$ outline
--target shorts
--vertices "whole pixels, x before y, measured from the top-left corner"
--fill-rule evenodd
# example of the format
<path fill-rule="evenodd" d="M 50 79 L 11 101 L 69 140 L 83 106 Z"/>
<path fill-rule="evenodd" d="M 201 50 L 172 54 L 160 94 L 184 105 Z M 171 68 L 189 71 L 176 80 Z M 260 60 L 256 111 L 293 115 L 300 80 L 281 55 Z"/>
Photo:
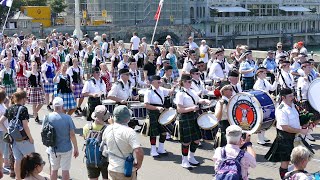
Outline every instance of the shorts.
<path fill-rule="evenodd" d="M 108 173 L 109 176 L 109 180 L 137 180 L 137 172 L 135 171 L 132 172 L 132 176 L 130 177 L 125 177 L 123 173 L 111 171 L 108 171 L 109 175 Z"/>
<path fill-rule="evenodd" d="M 4 132 L 2 131 L 0 131 L 0 151 L 3 153 L 5 149 L 4 150 L 5 146 L 5 142 L 3 140 Z"/>
<path fill-rule="evenodd" d="M 22 160 L 23 157 L 33 152 L 35 152 L 35 148 L 33 143 L 32 145 L 29 140 L 24 140 L 19 142 L 15 141 L 13 143 L 12 148 L 14 159 L 18 161 Z"/>
<path fill-rule="evenodd" d="M 62 153 L 57 152 L 56 155 L 54 152 L 50 152 L 49 156 L 51 167 L 52 165 L 52 170 L 59 170 L 61 168 L 62 171 L 66 171 L 70 170 L 71 165 L 72 151 L 71 149 L 70 151 Z"/>
<path fill-rule="evenodd" d="M 103 178 L 104 179 L 108 179 L 108 164 L 110 164 L 106 162 L 105 164 L 104 164 L 100 167 L 93 167 L 87 166 L 88 178 L 92 179 L 97 178 L 100 176 L 100 172 Z"/>

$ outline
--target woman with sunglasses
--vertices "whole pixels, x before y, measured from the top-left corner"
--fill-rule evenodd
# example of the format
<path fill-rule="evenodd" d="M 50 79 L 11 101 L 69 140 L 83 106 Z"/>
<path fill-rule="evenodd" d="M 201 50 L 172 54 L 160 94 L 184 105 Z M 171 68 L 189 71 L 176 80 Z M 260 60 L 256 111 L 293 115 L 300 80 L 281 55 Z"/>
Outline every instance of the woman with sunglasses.
<path fill-rule="evenodd" d="M 176 100 L 178 115 L 179 127 L 180 141 L 182 144 L 182 162 L 181 167 L 188 169 L 192 169 L 192 166 L 198 166 L 201 164 L 195 159 L 194 154 L 199 144 L 201 137 L 200 129 L 197 123 L 198 114 L 199 106 L 198 104 L 210 104 L 210 101 L 205 99 L 201 99 L 191 88 L 192 79 L 190 75 L 183 74 L 181 78 L 180 85 L 182 87 L 180 91 L 176 94 Z"/>
<path fill-rule="evenodd" d="M 279 81 L 280 87 L 281 89 L 288 88 L 294 90 L 295 88 L 295 84 L 293 75 L 290 72 L 290 61 L 286 60 L 280 63 L 280 69 L 281 69 L 279 73 Z"/>
<path fill-rule="evenodd" d="M 182 74 L 189 74 L 191 69 L 196 68 L 196 61 L 197 63 L 196 56 L 196 52 L 194 50 L 190 50 L 189 53 L 188 57 L 185 60 L 183 65 Z"/>
<path fill-rule="evenodd" d="M 256 73 L 257 79 L 253 87 L 254 90 L 258 90 L 265 91 L 269 93 L 271 91 L 275 91 L 277 87 L 278 83 L 278 78 L 277 76 L 275 80 L 272 85 L 267 79 L 266 81 L 267 73 L 267 69 L 263 67 L 259 67 Z M 257 143 L 261 145 L 265 145 L 266 143 L 271 141 L 265 137 L 265 131 L 260 131 L 262 132 L 258 133 L 258 138 Z"/>
<path fill-rule="evenodd" d="M 24 157 L 23 158 L 21 162 L 21 178 L 25 180 L 47 180 L 49 179 L 40 175 L 40 174 L 43 170 L 44 167 L 46 163 L 43 160 L 40 154 L 34 152 Z"/>

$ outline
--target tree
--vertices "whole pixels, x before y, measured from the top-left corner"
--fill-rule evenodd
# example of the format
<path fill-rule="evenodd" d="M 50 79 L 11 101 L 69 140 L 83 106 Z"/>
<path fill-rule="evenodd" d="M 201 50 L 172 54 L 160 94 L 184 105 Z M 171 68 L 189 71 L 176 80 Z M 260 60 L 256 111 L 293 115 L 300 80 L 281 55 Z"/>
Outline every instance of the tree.
<path fill-rule="evenodd" d="M 60 0 L 50 0 L 50 2 L 49 2 L 52 12 L 52 13 L 57 14 L 65 11 L 65 8 L 69 6 L 64 2 L 66 1 Z"/>

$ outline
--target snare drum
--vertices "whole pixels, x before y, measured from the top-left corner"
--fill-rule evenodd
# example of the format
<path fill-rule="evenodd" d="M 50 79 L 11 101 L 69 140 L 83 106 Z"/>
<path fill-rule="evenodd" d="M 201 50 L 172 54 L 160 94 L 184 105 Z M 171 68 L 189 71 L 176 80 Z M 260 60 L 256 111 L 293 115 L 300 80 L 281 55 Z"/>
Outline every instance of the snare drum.
<path fill-rule="evenodd" d="M 217 101 L 216 100 L 212 100 L 210 104 L 208 105 L 201 105 L 201 109 L 202 113 L 212 111 L 210 112 L 214 112 L 216 104 L 217 104 Z"/>
<path fill-rule="evenodd" d="M 133 103 L 129 105 L 131 110 L 132 110 L 132 117 L 136 118 L 137 119 L 145 119 L 147 114 L 146 109 L 147 108 L 145 108 L 143 103 Z"/>
<path fill-rule="evenodd" d="M 138 91 L 139 99 L 140 102 L 144 102 L 144 96 L 147 92 L 148 90 L 146 87 L 145 89 L 141 89 Z"/>
<path fill-rule="evenodd" d="M 230 99 L 228 107 L 228 119 L 231 125 L 233 124 L 238 125 L 243 128 L 244 132 L 251 134 L 257 133 L 263 130 L 267 130 L 271 127 L 275 120 L 275 103 L 267 92 L 257 90 L 257 91 L 242 92 L 235 95 Z"/>
<path fill-rule="evenodd" d="M 204 84 L 209 86 L 213 86 L 213 80 L 209 79 L 206 79 L 204 82 Z"/>
<path fill-rule="evenodd" d="M 176 118 L 177 114 L 177 113 L 176 109 L 171 108 L 166 110 L 161 113 L 158 120 L 159 124 L 161 124 L 166 131 L 172 135 L 173 135 L 174 131 L 174 123 L 173 123 Z"/>
<path fill-rule="evenodd" d="M 105 105 L 108 111 L 112 114 L 114 109 L 116 105 L 116 101 L 114 101 L 110 99 L 107 99 L 102 101 L 102 105 Z"/>
<path fill-rule="evenodd" d="M 209 100 L 216 99 L 216 97 L 213 91 L 209 91 L 206 95 L 207 95 Z"/>
<path fill-rule="evenodd" d="M 215 139 L 215 133 L 214 128 L 218 125 L 218 121 L 214 114 L 210 113 L 205 113 L 201 115 L 200 115 L 197 120 L 198 126 L 199 124 L 201 134 L 203 139 L 205 140 L 212 141 Z"/>

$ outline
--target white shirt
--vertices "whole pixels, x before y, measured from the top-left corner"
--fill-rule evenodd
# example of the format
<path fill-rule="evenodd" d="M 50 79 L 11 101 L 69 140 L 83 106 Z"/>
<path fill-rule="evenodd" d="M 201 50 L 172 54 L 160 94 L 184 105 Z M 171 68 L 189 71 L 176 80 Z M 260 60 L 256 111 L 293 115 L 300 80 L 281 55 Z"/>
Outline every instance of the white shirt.
<path fill-rule="evenodd" d="M 221 61 L 217 60 L 215 60 L 212 64 L 210 68 L 210 70 L 208 75 L 210 79 L 219 80 L 222 78 L 223 80 L 226 76 L 226 70 L 227 66 L 225 66 L 225 70 L 223 70 L 220 64 L 221 63 L 222 63 Z"/>
<path fill-rule="evenodd" d="M 294 105 L 293 103 L 291 108 L 290 106 L 289 106 L 283 102 L 276 108 L 276 109 L 275 113 L 277 129 L 282 130 L 283 130 L 281 126 L 282 125 L 289 125 L 290 127 L 300 129 L 301 127 L 300 125 L 299 114 Z"/>
<path fill-rule="evenodd" d="M 124 167 L 125 161 L 121 158 L 117 157 L 111 154 L 114 154 L 121 157 L 123 157 L 121 153 L 122 152 L 125 157 L 128 157 L 130 153 L 132 153 L 134 149 L 141 147 L 137 134 L 133 129 L 127 126 L 122 125 L 115 123 L 113 125 L 109 125 L 105 130 L 102 137 L 102 142 L 104 146 L 103 154 L 105 155 L 109 152 L 112 152 L 108 155 L 109 159 L 109 163 L 108 170 L 120 173 L 124 173 Z M 121 149 L 121 152 L 119 150 L 118 147 Z M 133 169 L 134 171 L 134 166 Z"/>
<path fill-rule="evenodd" d="M 163 98 L 169 95 L 170 91 L 171 90 L 161 87 L 160 87 L 157 89 L 154 88 L 156 87 L 151 86 L 152 89 L 149 88 L 145 95 L 144 96 L 144 103 L 152 104 L 156 104 L 163 105 L 165 99 Z M 154 92 L 155 91 L 157 91 L 160 96 L 160 97 Z M 161 97 L 161 99 L 159 98 Z"/>
<path fill-rule="evenodd" d="M 232 96 L 233 96 L 238 93 L 242 92 L 242 90 L 240 82 L 239 82 L 235 85 L 234 85 L 230 83 L 231 87 L 232 85 L 233 91 Z M 237 89 L 238 92 L 236 92 Z"/>
<path fill-rule="evenodd" d="M 203 54 L 204 54 L 204 57 L 202 58 L 199 59 L 201 60 L 205 63 L 209 62 L 208 61 L 208 54 L 209 46 L 207 45 L 200 45 L 199 52 L 200 50 L 200 55 Z"/>
<path fill-rule="evenodd" d="M 69 63 L 70 60 L 72 63 L 72 59 L 76 57 L 74 54 L 70 54 L 70 52 L 65 58 L 65 62 L 68 63 Z"/>
<path fill-rule="evenodd" d="M 253 87 L 254 90 L 259 90 L 268 92 L 270 91 L 274 91 L 277 87 L 277 83 L 275 80 L 274 82 L 271 86 L 270 82 L 265 79 L 262 79 L 258 78 L 255 83 Z"/>
<path fill-rule="evenodd" d="M 185 61 L 183 67 L 183 72 L 184 72 L 189 74 L 191 69 L 196 68 L 196 63 L 195 65 L 196 61 L 192 61 L 190 58 L 189 60 Z"/>
<path fill-rule="evenodd" d="M 285 72 L 282 68 L 281 70 L 281 75 L 279 75 L 279 84 L 280 84 L 282 88 L 290 88 L 290 89 L 294 88 L 294 78 L 292 74 L 288 72 Z"/>
<path fill-rule="evenodd" d="M 0 104 L 0 116 L 4 115 L 4 114 L 6 110 L 6 106 L 5 108 L 4 104 Z M 7 120 L 4 122 L 6 128 L 7 126 L 8 128 L 8 120 Z M 4 131 L 4 129 L 0 128 L 0 131 Z"/>
<path fill-rule="evenodd" d="M 48 66 L 50 66 L 52 71 L 53 72 L 54 72 L 56 67 L 55 66 L 53 62 L 52 62 L 49 64 L 48 62 L 44 62 L 41 66 L 41 72 L 46 72 L 48 68 Z"/>
<path fill-rule="evenodd" d="M 125 83 L 120 79 L 118 83 L 113 84 L 111 90 L 109 91 L 108 96 L 111 96 L 116 97 L 122 100 L 126 100 L 125 101 L 129 99 L 130 96 L 131 98 L 132 90 L 132 82 L 130 87 L 129 85 L 129 82 Z M 120 82 L 122 82 L 124 86 L 124 87 L 123 89 L 120 83 Z"/>
<path fill-rule="evenodd" d="M 136 70 L 134 71 L 131 69 L 129 69 L 130 76 L 131 86 L 134 87 L 140 85 L 146 85 L 146 83 L 141 80 L 141 74 L 140 72 Z"/>
<path fill-rule="evenodd" d="M 73 76 L 73 71 L 74 71 L 78 73 L 79 73 L 79 69 L 80 71 L 80 77 L 83 77 L 84 73 L 83 69 L 80 67 L 75 68 L 72 66 L 68 68 L 66 73 L 71 77 Z M 73 80 L 73 78 L 71 82 L 72 84 Z"/>
<path fill-rule="evenodd" d="M 207 94 L 208 92 L 205 87 L 205 84 L 200 80 L 196 81 L 198 80 L 192 79 L 191 88 L 193 90 L 199 95 L 203 94 Z"/>
<path fill-rule="evenodd" d="M 299 51 L 299 52 L 307 55 L 307 53 L 308 53 L 306 48 L 304 47 L 302 47 Z"/>
<path fill-rule="evenodd" d="M 11 77 L 12 77 L 13 80 L 15 80 L 16 74 L 14 73 L 14 69 L 13 71 L 10 67 L 7 71 L 6 68 L 5 68 L 1 70 L 0 73 L 0 78 L 3 79 L 4 78 L 4 74 L 5 72 L 10 75 L 12 74 L 10 73 L 13 73 Z"/>
<path fill-rule="evenodd" d="M 126 64 L 127 67 L 129 67 L 129 62 L 125 63 L 123 60 L 119 62 L 118 66 L 117 66 L 119 70 L 124 68 Z"/>
<path fill-rule="evenodd" d="M 104 62 L 102 57 L 99 58 L 98 56 L 94 56 L 93 60 L 92 61 L 92 67 L 95 67 L 97 65 L 97 61 L 100 61 L 100 64 Z"/>
<path fill-rule="evenodd" d="M 145 62 L 147 59 L 147 55 L 143 53 L 139 52 L 138 53 L 134 55 L 134 59 L 135 59 L 137 63 L 139 58 L 143 58 Z"/>
<path fill-rule="evenodd" d="M 138 50 L 139 49 L 140 39 L 139 37 L 135 36 L 133 36 L 130 41 L 130 43 L 132 43 L 131 51 L 132 50 Z"/>
<path fill-rule="evenodd" d="M 88 80 L 84 83 L 84 87 L 83 88 L 82 93 L 97 93 L 106 94 L 106 86 L 103 80 L 99 78 L 99 80 L 95 79 L 94 78 L 95 82 L 94 84 L 94 81 L 92 79 Z"/>
<path fill-rule="evenodd" d="M 223 101 L 229 102 L 229 99 L 227 97 L 223 96 L 222 97 L 216 105 L 215 110 L 216 114 L 215 112 L 215 116 L 217 116 L 217 111 L 218 113 L 219 109 L 223 108 L 222 109 L 222 114 L 221 120 L 228 120 L 227 105 L 227 104 Z M 220 101 L 224 102 L 222 105 L 222 107 L 221 106 L 220 102 L 222 102 Z"/>
<path fill-rule="evenodd" d="M 310 83 L 309 80 L 304 78 L 307 78 L 305 77 L 299 77 L 297 83 L 297 98 L 300 102 L 301 98 L 302 95 L 302 100 L 307 100 L 307 95 L 309 87 L 309 86 L 312 81 L 312 78 L 311 80 L 309 75 Z M 300 89 L 301 87 L 301 91 Z"/>
<path fill-rule="evenodd" d="M 194 50 L 200 47 L 193 41 L 194 42 L 189 43 L 189 50 Z"/>
<path fill-rule="evenodd" d="M 194 90 L 190 89 L 186 90 L 188 89 L 183 88 L 183 90 L 186 92 L 181 91 L 177 92 L 176 97 L 176 103 L 177 105 L 181 105 L 186 108 L 189 107 L 191 107 L 197 105 L 200 99 L 200 98 L 196 93 Z M 189 93 L 193 98 L 195 102 L 195 104 L 192 99 L 187 93 Z"/>

